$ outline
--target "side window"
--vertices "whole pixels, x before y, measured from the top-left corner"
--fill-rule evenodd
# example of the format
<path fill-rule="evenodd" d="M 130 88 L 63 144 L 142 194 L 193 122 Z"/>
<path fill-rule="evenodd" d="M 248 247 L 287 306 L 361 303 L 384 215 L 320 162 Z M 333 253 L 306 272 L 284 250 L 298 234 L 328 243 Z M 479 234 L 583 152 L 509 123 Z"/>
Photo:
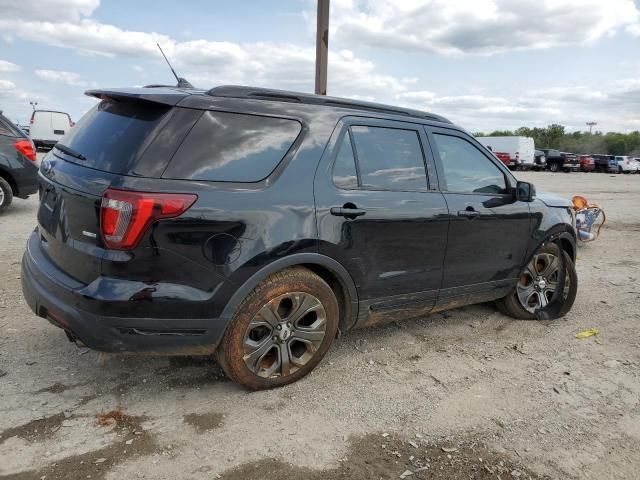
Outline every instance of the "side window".
<path fill-rule="evenodd" d="M 269 176 L 278 165 L 294 143 L 302 128 L 298 121 L 287 119 L 254 115 L 213 111 L 206 111 L 191 130 L 178 149 L 164 173 L 162 178 L 211 181 L 246 182 L 258 182 Z"/>
<path fill-rule="evenodd" d="M 502 171 L 495 165 L 473 145 L 469 142 L 459 137 L 441 134 L 434 134 L 435 143 L 442 163 L 447 190 L 451 192 L 466 193 L 504 194 L 508 192 L 505 177 Z"/>
<path fill-rule="evenodd" d="M 428 188 L 423 154 L 417 131 L 378 127 L 362 126 L 352 126 L 351 131 L 355 146 L 361 186 L 365 189 L 408 190 L 420 190 Z"/>
<path fill-rule="evenodd" d="M 347 131 L 344 137 L 336 158 L 333 169 L 333 181 L 336 186 L 340 188 L 349 189 L 358 188 L 358 181 L 355 163 L 355 158 L 353 152 L 349 130 Z"/>

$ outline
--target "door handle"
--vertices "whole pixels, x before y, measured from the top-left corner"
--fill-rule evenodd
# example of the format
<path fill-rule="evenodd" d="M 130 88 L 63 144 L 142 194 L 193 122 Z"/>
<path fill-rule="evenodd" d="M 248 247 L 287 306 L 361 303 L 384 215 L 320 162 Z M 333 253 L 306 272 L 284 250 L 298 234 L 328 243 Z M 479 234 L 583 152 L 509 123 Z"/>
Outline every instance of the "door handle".
<path fill-rule="evenodd" d="M 471 220 L 476 218 L 480 216 L 480 212 L 474 210 L 473 207 L 467 207 L 467 209 L 458 211 L 457 214 L 459 217 L 463 217 L 467 218 Z"/>
<path fill-rule="evenodd" d="M 365 215 L 366 211 L 362 209 L 345 207 L 331 207 L 330 211 L 331 215 L 338 216 L 342 216 L 348 218 L 354 218 Z"/>

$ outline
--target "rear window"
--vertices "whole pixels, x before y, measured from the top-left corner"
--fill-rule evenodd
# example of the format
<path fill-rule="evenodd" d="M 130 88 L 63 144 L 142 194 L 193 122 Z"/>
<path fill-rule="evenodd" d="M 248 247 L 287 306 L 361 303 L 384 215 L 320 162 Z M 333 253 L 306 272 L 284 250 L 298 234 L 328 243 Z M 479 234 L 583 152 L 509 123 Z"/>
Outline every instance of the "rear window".
<path fill-rule="evenodd" d="M 301 124 L 295 120 L 234 113 L 207 111 L 201 117 L 180 146 L 163 175 L 164 178 L 208 181 L 256 182 L 264 179 L 275 169 L 291 147 L 301 130 Z"/>
<path fill-rule="evenodd" d="M 169 112 L 170 107 L 153 103 L 135 102 L 117 102 L 103 101 L 84 115 L 81 119 L 60 142 L 87 158 L 82 160 L 69 156 L 64 157 L 71 161 L 92 168 L 113 173 L 123 174 L 130 170 L 134 162 L 144 151 L 156 135 L 162 124 L 162 119 Z"/>

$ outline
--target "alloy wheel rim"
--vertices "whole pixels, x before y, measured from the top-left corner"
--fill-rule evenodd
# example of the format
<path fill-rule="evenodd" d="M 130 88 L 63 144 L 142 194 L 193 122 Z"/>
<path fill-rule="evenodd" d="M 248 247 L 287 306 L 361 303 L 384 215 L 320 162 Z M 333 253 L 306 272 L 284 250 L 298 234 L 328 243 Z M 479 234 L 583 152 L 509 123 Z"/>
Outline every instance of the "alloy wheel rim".
<path fill-rule="evenodd" d="M 1 207 L 4 203 L 5 199 L 5 194 L 3 189 L 1 187 L 0 189 L 0 205 Z"/>
<path fill-rule="evenodd" d="M 300 292 L 291 292 L 279 296 L 266 303 L 252 319 L 246 330 L 243 341 L 243 358 L 246 365 L 252 373 L 263 378 L 276 378 L 291 375 L 308 363 L 319 349 L 325 337 L 327 321 L 325 309 L 318 298 L 308 293 Z"/>
<path fill-rule="evenodd" d="M 552 299 L 557 286 L 559 275 L 559 260 L 556 255 L 549 253 L 539 253 L 534 256 L 521 275 L 517 285 L 517 296 L 522 307 L 529 312 L 533 313 L 548 306 Z M 569 289 L 569 278 L 567 274 L 565 277 L 565 284 L 563 290 L 563 300 L 567 296 Z"/>

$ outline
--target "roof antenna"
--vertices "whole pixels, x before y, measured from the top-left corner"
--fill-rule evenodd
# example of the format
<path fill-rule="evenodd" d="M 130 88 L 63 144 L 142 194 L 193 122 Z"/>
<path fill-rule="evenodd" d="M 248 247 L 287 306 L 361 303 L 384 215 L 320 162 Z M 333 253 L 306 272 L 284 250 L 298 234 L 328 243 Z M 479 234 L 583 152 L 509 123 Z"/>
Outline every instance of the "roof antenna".
<path fill-rule="evenodd" d="M 195 88 L 192 84 L 182 77 L 178 77 L 178 76 L 167 58 L 159 44 L 158 42 L 157 45 L 161 53 L 168 65 L 177 81 L 178 82 L 176 86 L 179 88 Z"/>

